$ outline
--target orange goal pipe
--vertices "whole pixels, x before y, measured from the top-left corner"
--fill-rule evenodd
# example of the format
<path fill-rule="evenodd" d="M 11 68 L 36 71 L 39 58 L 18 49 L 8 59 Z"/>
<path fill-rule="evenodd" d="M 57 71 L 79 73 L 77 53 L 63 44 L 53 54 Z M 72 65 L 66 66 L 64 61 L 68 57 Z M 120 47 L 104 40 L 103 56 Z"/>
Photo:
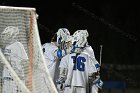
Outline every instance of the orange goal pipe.
<path fill-rule="evenodd" d="M 30 34 L 29 39 L 29 70 L 28 77 L 29 75 L 28 81 L 28 85 L 29 83 L 28 87 L 31 92 L 32 92 L 32 88 L 33 90 L 32 86 L 33 80 L 32 81 L 33 77 L 33 18 L 31 13 L 30 20 L 30 29 L 29 36 Z"/>

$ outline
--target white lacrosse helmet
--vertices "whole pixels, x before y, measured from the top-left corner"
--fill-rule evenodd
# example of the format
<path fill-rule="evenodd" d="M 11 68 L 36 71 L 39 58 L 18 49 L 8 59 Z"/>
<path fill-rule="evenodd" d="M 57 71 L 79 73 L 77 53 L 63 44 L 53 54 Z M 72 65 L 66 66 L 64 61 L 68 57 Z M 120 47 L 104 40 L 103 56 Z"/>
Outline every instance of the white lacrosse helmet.
<path fill-rule="evenodd" d="M 85 46 L 87 43 L 87 38 L 89 35 L 87 31 L 88 30 L 78 30 L 71 36 L 73 37 L 72 42 L 73 45 L 80 48 L 82 47 L 86 47 Z"/>
<path fill-rule="evenodd" d="M 68 29 L 66 28 L 60 28 L 59 30 L 58 28 L 57 37 L 57 44 L 59 44 L 64 41 L 67 42 L 71 39 L 70 37 L 70 33 Z"/>
<path fill-rule="evenodd" d="M 1 34 L 1 38 L 4 40 L 6 40 L 11 39 L 11 40 L 15 38 L 18 33 L 19 35 L 19 31 L 18 27 L 12 26 L 8 26 L 8 28 L 7 26 Z"/>

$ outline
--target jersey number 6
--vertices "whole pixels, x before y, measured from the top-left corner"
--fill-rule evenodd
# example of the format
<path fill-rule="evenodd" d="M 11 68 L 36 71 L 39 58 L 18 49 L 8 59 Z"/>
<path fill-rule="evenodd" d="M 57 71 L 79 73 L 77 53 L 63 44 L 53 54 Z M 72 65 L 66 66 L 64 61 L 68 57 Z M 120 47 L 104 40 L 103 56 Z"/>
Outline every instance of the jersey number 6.
<path fill-rule="evenodd" d="M 85 71 L 85 66 L 84 62 L 86 62 L 86 59 L 85 58 L 80 56 L 76 58 L 75 57 L 77 56 L 73 56 L 71 57 L 73 60 L 74 66 L 73 70 L 77 70 L 78 69 L 80 71 Z M 76 61 L 75 62 L 75 60 L 76 60 Z"/>

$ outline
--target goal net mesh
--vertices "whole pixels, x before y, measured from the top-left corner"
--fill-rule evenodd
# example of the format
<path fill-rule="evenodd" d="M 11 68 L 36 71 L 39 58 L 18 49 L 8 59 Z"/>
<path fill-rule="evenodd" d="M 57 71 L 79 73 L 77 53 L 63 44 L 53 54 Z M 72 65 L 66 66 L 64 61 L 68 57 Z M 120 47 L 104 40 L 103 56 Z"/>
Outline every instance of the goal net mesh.
<path fill-rule="evenodd" d="M 10 42 L 5 42 L 1 36 L 0 41 L 0 93 L 57 93 L 57 91 L 53 82 L 49 74 L 42 52 L 40 39 L 38 31 L 37 22 L 36 12 L 35 8 L 11 7 L 0 6 L 0 35 L 1 35 L 5 28 L 9 26 L 11 26 L 18 27 L 19 31 L 19 34 L 15 37 L 16 41 L 16 42 L 20 42 L 20 44 L 22 44 L 27 54 L 28 60 L 25 61 L 21 60 L 24 55 L 21 53 L 18 55 L 22 55 L 20 60 L 20 61 L 15 62 L 17 57 L 16 57 L 12 55 L 12 51 L 14 50 L 18 52 L 20 51 L 13 48 L 15 48 L 19 46 L 17 45 L 16 47 L 12 47 L 13 49 L 9 50 L 7 50 L 6 45 L 9 45 Z M 4 75 L 4 73 L 8 73 L 8 75 Z M 21 77 L 21 75 L 20 71 L 23 73 Z M 4 51 L 8 51 L 8 53 L 4 53 L 6 52 Z M 7 59 L 7 55 L 9 56 Z M 10 48 L 8 47 L 10 49 L 11 47 L 10 45 Z M 9 57 L 10 59 L 10 60 L 8 59 Z"/>

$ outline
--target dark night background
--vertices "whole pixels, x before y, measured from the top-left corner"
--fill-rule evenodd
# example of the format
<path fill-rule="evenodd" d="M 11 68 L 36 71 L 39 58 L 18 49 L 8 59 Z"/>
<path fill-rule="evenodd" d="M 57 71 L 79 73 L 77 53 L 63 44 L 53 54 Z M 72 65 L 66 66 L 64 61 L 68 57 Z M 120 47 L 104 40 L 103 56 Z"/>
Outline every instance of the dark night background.
<path fill-rule="evenodd" d="M 99 61 L 100 51 L 100 45 L 103 45 L 102 58 L 102 62 L 101 73 L 103 81 L 122 81 L 126 82 L 127 88 L 139 88 L 140 86 L 139 82 L 140 74 L 139 76 L 140 66 L 139 60 L 140 56 L 140 31 L 139 26 L 140 18 L 139 7 L 138 2 L 133 1 L 115 0 L 105 0 L 107 1 L 95 0 L 88 1 L 82 0 L 75 0 L 71 1 L 65 0 L 66 1 L 59 0 L 59 2 L 54 0 L 18 0 L 1 0 L 0 3 L 2 5 L 9 6 L 36 7 L 36 11 L 39 16 L 38 20 L 38 24 L 41 41 L 42 45 L 46 42 L 50 42 L 51 38 L 54 34 L 59 28 L 68 28 L 70 31 L 72 35 L 76 30 L 83 29 L 87 29 L 89 33 L 88 41 L 91 46 L 93 47 L 95 54 L 97 60 Z M 134 90 L 133 92 L 129 92 L 131 93 L 135 93 Z"/>

